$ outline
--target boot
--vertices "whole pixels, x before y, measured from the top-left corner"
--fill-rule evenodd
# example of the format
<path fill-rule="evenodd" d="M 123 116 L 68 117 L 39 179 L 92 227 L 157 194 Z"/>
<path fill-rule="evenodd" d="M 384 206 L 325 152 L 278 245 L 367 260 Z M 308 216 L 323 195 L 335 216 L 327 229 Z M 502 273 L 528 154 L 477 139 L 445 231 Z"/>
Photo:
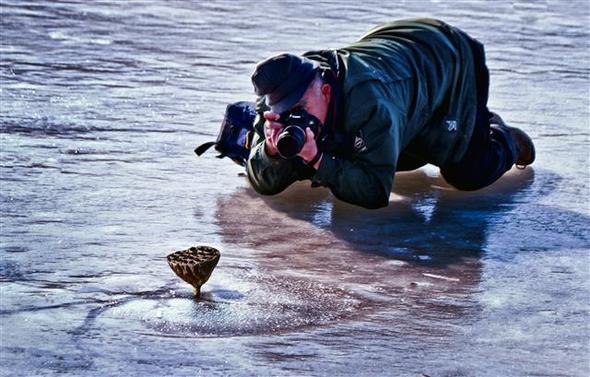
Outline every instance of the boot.
<path fill-rule="evenodd" d="M 497 114 L 493 112 L 490 112 L 490 125 L 497 125 L 508 130 L 510 133 L 516 145 L 518 153 L 516 164 L 517 168 L 522 169 L 534 162 L 536 156 L 535 149 L 532 139 L 523 131 L 519 128 L 507 126 L 501 117 Z"/>

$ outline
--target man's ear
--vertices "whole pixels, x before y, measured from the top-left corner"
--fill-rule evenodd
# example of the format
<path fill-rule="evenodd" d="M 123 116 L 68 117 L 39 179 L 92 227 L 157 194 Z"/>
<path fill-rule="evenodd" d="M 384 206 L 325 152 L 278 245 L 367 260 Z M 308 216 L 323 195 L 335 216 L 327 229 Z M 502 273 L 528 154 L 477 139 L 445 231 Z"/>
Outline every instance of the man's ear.
<path fill-rule="evenodd" d="M 331 86 L 328 84 L 322 84 L 321 88 L 321 92 L 323 96 L 327 97 L 328 100 L 330 98 L 331 90 Z"/>

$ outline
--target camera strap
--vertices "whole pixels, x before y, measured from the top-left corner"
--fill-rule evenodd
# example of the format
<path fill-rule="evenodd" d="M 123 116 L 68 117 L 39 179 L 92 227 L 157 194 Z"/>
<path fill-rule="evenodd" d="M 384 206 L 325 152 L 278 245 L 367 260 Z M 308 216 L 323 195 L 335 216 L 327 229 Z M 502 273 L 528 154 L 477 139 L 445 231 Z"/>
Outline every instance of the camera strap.
<path fill-rule="evenodd" d="M 194 151 L 198 156 L 200 156 L 217 143 L 215 142 L 206 142 L 197 147 Z"/>
<path fill-rule="evenodd" d="M 313 167 L 321 157 L 323 153 L 322 152 L 322 151 L 318 149 L 315 156 L 314 155 L 313 159 L 305 163 L 309 166 L 312 167 Z"/>

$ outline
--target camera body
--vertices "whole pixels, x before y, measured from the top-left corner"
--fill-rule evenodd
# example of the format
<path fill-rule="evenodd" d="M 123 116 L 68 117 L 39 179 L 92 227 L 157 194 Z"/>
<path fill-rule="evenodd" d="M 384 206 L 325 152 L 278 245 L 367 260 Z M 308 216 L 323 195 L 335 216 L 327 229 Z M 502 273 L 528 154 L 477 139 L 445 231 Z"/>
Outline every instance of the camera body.
<path fill-rule="evenodd" d="M 285 159 L 291 159 L 296 157 L 303 147 L 305 143 L 306 139 L 305 129 L 309 127 L 316 137 L 319 131 L 319 127 L 321 124 L 320 120 L 316 117 L 310 114 L 302 108 L 299 107 L 280 115 L 278 122 L 284 125 L 285 127 L 278 137 L 277 142 L 277 149 L 280 156 Z"/>

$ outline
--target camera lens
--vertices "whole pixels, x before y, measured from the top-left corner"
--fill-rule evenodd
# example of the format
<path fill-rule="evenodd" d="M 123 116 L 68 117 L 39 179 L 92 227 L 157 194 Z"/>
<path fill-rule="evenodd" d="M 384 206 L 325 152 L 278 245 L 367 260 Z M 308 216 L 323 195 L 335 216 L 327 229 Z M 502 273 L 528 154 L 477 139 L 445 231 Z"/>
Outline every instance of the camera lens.
<path fill-rule="evenodd" d="M 297 126 L 287 126 L 279 136 L 277 142 L 277 146 L 278 152 L 280 156 L 286 159 L 290 159 L 295 157 L 301 150 L 305 142 L 305 135 L 304 130 Z"/>

